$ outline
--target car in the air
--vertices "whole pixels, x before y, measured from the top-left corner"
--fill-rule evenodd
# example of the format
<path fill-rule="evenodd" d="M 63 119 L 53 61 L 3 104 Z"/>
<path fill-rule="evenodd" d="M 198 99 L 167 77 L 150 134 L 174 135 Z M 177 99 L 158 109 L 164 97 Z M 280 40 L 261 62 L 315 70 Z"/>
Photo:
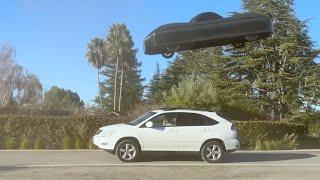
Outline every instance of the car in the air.
<path fill-rule="evenodd" d="M 184 109 L 162 109 L 145 113 L 136 119 L 126 124 L 118 124 L 101 127 L 96 133 L 93 139 L 94 144 L 100 148 L 117 155 L 120 160 L 126 162 L 138 161 L 142 153 L 150 151 L 153 152 L 198 152 L 204 161 L 211 163 L 222 161 L 228 152 L 236 151 L 240 146 L 237 136 L 237 130 L 234 124 L 214 112 L 198 110 Z"/>
<path fill-rule="evenodd" d="M 273 25 L 271 19 L 268 17 L 263 15 L 250 13 L 241 14 L 237 14 L 227 18 L 225 18 L 213 12 L 206 12 L 198 15 L 191 19 L 190 22 L 165 24 L 157 28 L 147 35 L 144 40 L 144 48 L 145 54 L 161 54 L 166 58 L 171 58 L 175 52 L 179 51 L 190 50 L 208 47 L 233 44 L 236 47 L 243 47 L 245 42 L 263 39 L 270 36 L 273 32 Z"/>

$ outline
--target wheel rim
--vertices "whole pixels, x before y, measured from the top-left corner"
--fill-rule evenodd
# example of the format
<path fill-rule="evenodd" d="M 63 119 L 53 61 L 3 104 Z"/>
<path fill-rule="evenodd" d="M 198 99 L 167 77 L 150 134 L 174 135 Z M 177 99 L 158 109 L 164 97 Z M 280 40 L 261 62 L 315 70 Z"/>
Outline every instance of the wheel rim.
<path fill-rule="evenodd" d="M 173 57 L 173 53 L 171 52 L 165 52 L 162 54 L 165 58 L 169 58 Z"/>
<path fill-rule="evenodd" d="M 122 159 L 126 160 L 130 160 L 134 159 L 136 155 L 136 151 L 135 147 L 131 144 L 125 144 L 121 146 L 120 149 L 120 155 L 122 158 Z"/>
<path fill-rule="evenodd" d="M 206 154 L 205 154 L 208 159 L 211 160 L 216 160 L 220 158 L 222 153 L 221 150 L 222 149 L 218 146 L 213 144 L 211 145 L 209 145 L 206 149 Z"/>

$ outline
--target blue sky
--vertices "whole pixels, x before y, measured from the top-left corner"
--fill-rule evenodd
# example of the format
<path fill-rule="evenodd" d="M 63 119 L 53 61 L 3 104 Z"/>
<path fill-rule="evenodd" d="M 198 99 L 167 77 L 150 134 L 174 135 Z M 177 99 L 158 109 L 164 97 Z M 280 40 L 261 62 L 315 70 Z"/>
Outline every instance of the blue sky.
<path fill-rule="evenodd" d="M 113 23 L 121 22 L 126 24 L 131 32 L 135 43 L 135 47 L 139 49 L 138 54 L 138 60 L 142 62 L 142 77 L 146 78 L 145 84 L 148 83 L 154 72 L 157 61 L 162 69 L 166 67 L 168 61 L 159 55 L 152 56 L 143 54 L 143 39 L 152 30 L 160 25 L 173 22 L 183 22 L 188 21 L 195 15 L 201 12 L 208 11 L 216 12 L 223 16 L 228 16 L 229 13 L 235 11 L 241 11 L 241 0 L 230 0 L 226 1 L 216 0 L 187 1 L 185 0 L 164 0 L 160 1 L 152 0 L 120 0 L 114 1 L 96 0 L 8 0 L 0 2 L 0 44 L 10 44 L 16 48 L 16 58 L 17 62 L 25 67 L 31 72 L 39 76 L 45 90 L 49 90 L 51 86 L 56 85 L 60 87 L 72 90 L 78 93 L 85 102 L 90 102 L 97 94 L 96 75 L 96 71 L 87 61 L 85 57 L 87 44 L 94 37 L 105 37 L 109 26 Z M 313 41 L 315 41 L 318 47 L 320 42 L 320 13 L 319 9 L 320 5 L 320 0 L 295 0 L 295 9 L 298 17 L 302 20 L 310 19 L 310 34 Z"/>

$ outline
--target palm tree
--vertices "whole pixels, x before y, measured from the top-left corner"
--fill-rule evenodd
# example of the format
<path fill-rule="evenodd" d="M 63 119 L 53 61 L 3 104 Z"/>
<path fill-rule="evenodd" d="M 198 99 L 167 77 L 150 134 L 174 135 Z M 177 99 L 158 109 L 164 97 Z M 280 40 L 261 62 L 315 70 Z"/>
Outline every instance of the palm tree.
<path fill-rule="evenodd" d="M 100 81 L 100 70 L 102 66 L 106 63 L 106 57 L 104 45 L 104 40 L 99 38 L 95 38 L 91 40 L 91 41 L 88 45 L 86 57 L 88 58 L 89 63 L 91 63 L 96 69 L 97 67 L 97 77 L 99 92 L 99 96 L 100 106 L 101 110 L 103 108 L 102 99 L 102 95 Z"/>
<path fill-rule="evenodd" d="M 114 89 L 113 106 L 113 110 L 116 111 L 121 112 L 121 106 L 122 100 L 121 102 L 122 94 L 123 80 L 125 71 L 125 67 L 127 62 L 126 57 L 127 59 L 127 54 L 132 50 L 133 44 L 132 38 L 125 24 L 113 24 L 110 29 L 107 37 L 106 44 L 106 49 L 108 53 L 108 57 L 115 59 L 116 59 L 116 67 L 114 77 Z M 119 70 L 121 70 L 120 81 L 120 89 L 119 87 L 118 89 L 118 84 L 117 82 L 119 78 L 118 79 Z M 117 107 L 117 94 L 118 96 L 117 90 L 119 89 L 118 106 L 118 110 Z"/>

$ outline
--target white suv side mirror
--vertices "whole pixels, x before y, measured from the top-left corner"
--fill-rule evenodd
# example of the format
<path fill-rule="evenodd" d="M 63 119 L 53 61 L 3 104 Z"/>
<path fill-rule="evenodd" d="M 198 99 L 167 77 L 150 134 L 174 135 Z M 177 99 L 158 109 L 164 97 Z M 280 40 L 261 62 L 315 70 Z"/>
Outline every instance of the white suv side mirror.
<path fill-rule="evenodd" d="M 146 124 L 146 127 L 151 128 L 153 127 L 153 122 L 152 121 L 148 121 Z"/>

